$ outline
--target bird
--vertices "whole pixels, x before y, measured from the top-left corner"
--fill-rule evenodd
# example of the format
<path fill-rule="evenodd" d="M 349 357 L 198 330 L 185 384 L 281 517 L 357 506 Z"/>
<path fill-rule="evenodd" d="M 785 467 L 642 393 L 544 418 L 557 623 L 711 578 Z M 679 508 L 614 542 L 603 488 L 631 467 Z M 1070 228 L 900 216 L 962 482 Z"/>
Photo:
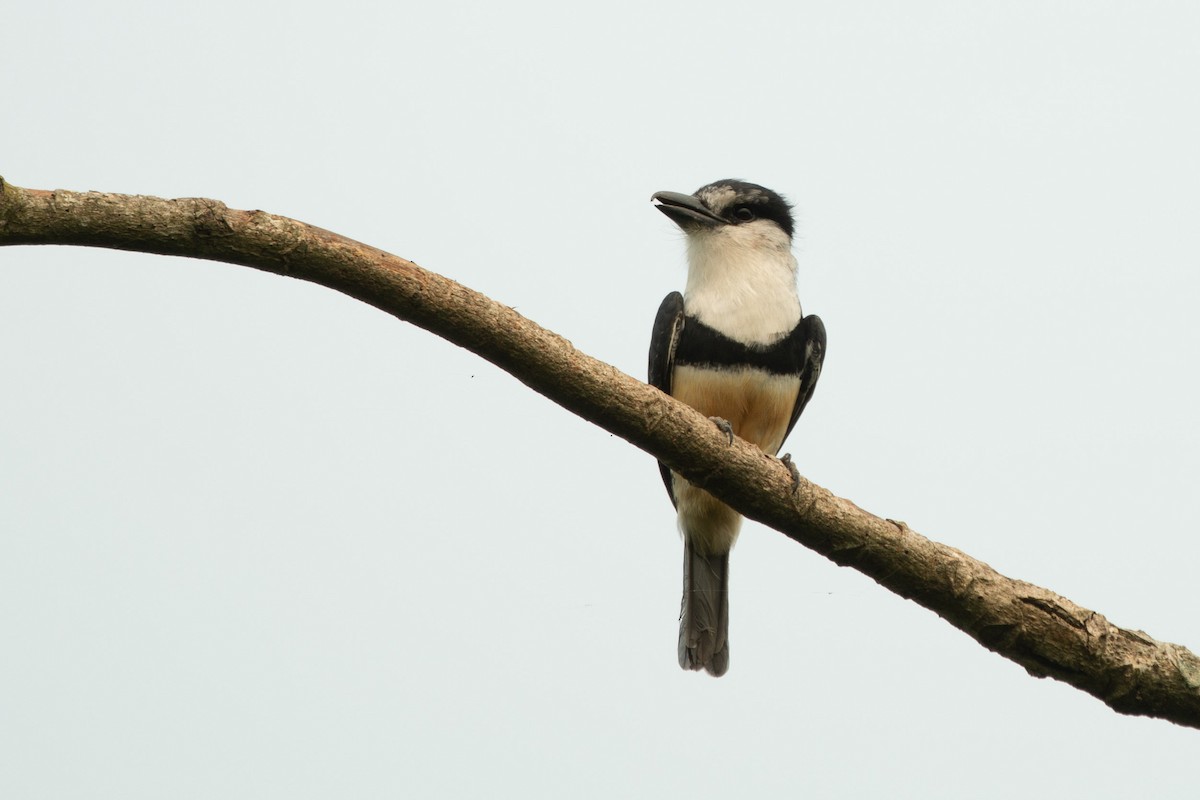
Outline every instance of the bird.
<path fill-rule="evenodd" d="M 667 191 L 653 193 L 652 202 L 686 234 L 688 268 L 684 293 L 670 292 L 662 302 L 654 323 L 649 352 L 649 384 L 709 416 L 725 433 L 751 441 L 769 455 L 776 455 L 814 393 L 826 352 L 826 332 L 820 317 L 803 315 L 796 284 L 797 262 L 792 252 L 794 221 L 790 204 L 780 194 L 757 184 L 725 178 L 703 186 L 691 195 Z M 659 462 L 663 482 L 675 509 L 684 545 L 683 592 L 679 624 L 678 661 L 682 668 L 722 676 L 729 667 L 728 607 L 729 557 L 743 521 L 737 512 Z M 799 475 L 785 455 L 796 481 Z"/>

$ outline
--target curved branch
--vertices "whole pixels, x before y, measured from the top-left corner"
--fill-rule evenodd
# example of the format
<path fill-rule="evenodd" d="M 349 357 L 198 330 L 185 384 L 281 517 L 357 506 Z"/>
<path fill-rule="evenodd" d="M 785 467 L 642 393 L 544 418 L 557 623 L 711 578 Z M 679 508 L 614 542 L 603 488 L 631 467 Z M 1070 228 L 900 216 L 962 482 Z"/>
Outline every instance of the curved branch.
<path fill-rule="evenodd" d="M 901 523 L 879 518 L 803 478 L 794 493 L 788 469 L 741 439 L 731 445 L 700 413 L 574 348 L 569 341 L 475 291 L 393 255 L 304 223 L 258 211 L 236 211 L 217 201 L 22 189 L 0 181 L 0 245 L 38 244 L 83 245 L 217 260 L 315 282 L 349 295 L 432 332 L 491 361 L 546 397 L 639 447 L 742 512 L 844 566 L 853 567 L 895 593 L 928 608 L 993 651 L 1021 665 L 1033 676 L 1055 678 L 1092 694 L 1120 713 L 1158 717 L 1200 728 L 1200 659 L 1182 646 L 1157 641 L 1142 632 L 1118 628 L 1102 616 L 1041 587 L 1005 577 L 987 565 L 951 547 L 924 538 Z"/>

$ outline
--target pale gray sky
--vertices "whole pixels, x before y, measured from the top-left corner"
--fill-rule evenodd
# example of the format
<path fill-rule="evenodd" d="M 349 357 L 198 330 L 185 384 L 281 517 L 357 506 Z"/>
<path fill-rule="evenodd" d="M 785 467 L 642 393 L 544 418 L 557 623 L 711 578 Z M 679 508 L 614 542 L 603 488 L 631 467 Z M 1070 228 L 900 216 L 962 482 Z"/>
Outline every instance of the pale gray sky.
<path fill-rule="evenodd" d="M 829 328 L 828 364 L 815 398 L 787 445 L 805 475 L 846 498 L 1159 638 L 1200 648 L 1194 483 L 1200 478 L 1196 305 L 1200 292 L 1200 6 L 1190 2 L 482 4 L 12 3 L 5 9 L 0 173 L 17 185 L 214 198 L 289 215 L 382 247 L 487 293 L 640 378 L 654 309 L 685 278 L 681 237 L 648 196 L 736 176 L 774 187 L 797 204 L 802 300 Z M 924 610 L 756 525 L 747 526 L 732 561 L 732 669 L 722 680 L 681 672 L 674 661 L 682 548 L 652 458 L 563 411 L 480 359 L 327 289 L 228 265 L 86 249 L 0 249 L 0 795 L 6 798 L 631 797 L 759 796 L 953 798 L 1178 796 L 1195 787 L 1197 732 L 1116 714 L 1066 685 L 1033 679 Z"/>

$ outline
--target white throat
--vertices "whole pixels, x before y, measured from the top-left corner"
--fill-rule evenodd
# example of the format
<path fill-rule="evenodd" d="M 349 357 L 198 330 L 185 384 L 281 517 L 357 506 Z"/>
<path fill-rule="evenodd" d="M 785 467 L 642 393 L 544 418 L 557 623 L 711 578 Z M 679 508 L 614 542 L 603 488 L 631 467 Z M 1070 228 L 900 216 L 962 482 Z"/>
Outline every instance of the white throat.
<path fill-rule="evenodd" d="M 790 332 L 800 321 L 802 313 L 796 287 L 796 262 L 790 247 L 790 239 L 776 226 L 764 221 L 737 226 L 724 226 L 715 230 L 694 232 L 688 238 L 688 275 L 685 293 L 685 311 L 733 339 L 746 344 L 770 344 Z"/>

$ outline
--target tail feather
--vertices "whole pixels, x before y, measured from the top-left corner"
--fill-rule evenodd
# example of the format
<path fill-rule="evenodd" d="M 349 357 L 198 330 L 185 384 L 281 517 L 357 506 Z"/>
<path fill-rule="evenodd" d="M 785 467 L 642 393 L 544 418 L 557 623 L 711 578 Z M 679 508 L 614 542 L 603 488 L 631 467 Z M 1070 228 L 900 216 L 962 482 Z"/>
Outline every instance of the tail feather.
<path fill-rule="evenodd" d="M 728 572 L 729 552 L 714 554 L 702 554 L 685 539 L 683 590 L 678 649 L 679 664 L 682 668 L 692 670 L 704 669 L 714 676 L 721 676 L 727 671 L 729 660 L 728 633 Z"/>

